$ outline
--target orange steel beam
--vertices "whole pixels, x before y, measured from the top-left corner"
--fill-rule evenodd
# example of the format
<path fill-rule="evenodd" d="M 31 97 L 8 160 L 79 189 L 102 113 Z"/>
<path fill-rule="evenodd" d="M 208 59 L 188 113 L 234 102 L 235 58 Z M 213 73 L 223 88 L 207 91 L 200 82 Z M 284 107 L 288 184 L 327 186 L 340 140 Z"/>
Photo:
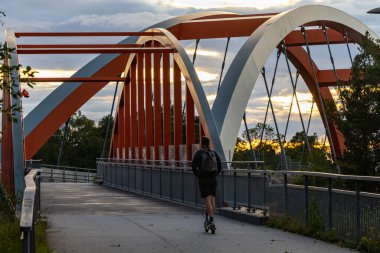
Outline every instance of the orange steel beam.
<path fill-rule="evenodd" d="M 186 86 L 186 150 L 187 160 L 192 160 L 192 146 L 195 142 L 195 124 L 194 105 L 194 101 L 192 97 L 189 89 L 187 85 Z"/>
<path fill-rule="evenodd" d="M 21 82 L 28 82 L 26 81 L 35 82 L 91 82 L 100 82 L 105 81 L 112 82 L 123 81 L 126 79 L 122 77 L 45 77 L 47 78 L 41 77 L 36 77 L 32 78 L 20 78 Z M 318 73 L 318 79 L 320 87 L 329 86 L 334 86 L 336 82 L 335 77 L 333 70 L 320 70 Z M 341 81 L 346 82 L 349 80 L 351 71 L 350 69 L 337 69 L 338 75 Z"/>
<path fill-rule="evenodd" d="M 335 86 L 336 84 L 336 79 L 335 75 L 334 70 L 320 70 L 317 72 L 317 76 L 319 87 L 324 87 Z M 344 82 L 348 82 L 350 79 L 351 73 L 351 69 L 336 69 L 337 75 L 340 81 Z"/>
<path fill-rule="evenodd" d="M 121 48 L 117 49 L 109 48 L 105 48 L 101 49 L 97 48 L 98 49 L 17 49 L 17 53 L 20 54 L 93 54 L 104 53 L 102 54 L 108 53 L 112 54 L 119 53 L 153 53 L 157 52 L 166 53 L 175 53 L 176 51 L 175 49 L 171 48 Z"/>
<path fill-rule="evenodd" d="M 15 35 L 17 38 L 24 37 L 79 37 L 105 36 L 105 37 L 112 36 L 151 36 L 162 35 L 162 33 L 158 32 L 16 32 Z"/>
<path fill-rule="evenodd" d="M 119 119 L 120 118 L 116 117 L 115 127 L 113 133 L 113 157 L 115 158 L 119 158 L 119 154 L 118 149 L 119 145 L 118 141 L 119 141 L 118 135 L 118 131 Z"/>
<path fill-rule="evenodd" d="M 153 55 L 154 59 L 154 69 L 153 67 L 154 73 L 154 154 L 155 160 L 159 160 L 159 148 L 162 144 L 162 130 L 161 103 L 161 72 L 160 74 L 161 66 L 161 54 L 157 53 Z"/>
<path fill-rule="evenodd" d="M 124 102 L 125 90 L 123 90 L 121 94 L 121 95 L 118 112 L 118 136 L 119 142 L 118 140 L 119 154 L 119 158 L 124 158 L 123 155 L 123 149 L 125 149 L 125 129 L 124 131 L 125 123 L 125 106 Z"/>
<path fill-rule="evenodd" d="M 317 105 L 319 111 L 322 111 L 322 106 L 317 98 L 317 92 L 313 75 L 311 67 L 309 61 L 308 55 L 305 50 L 301 47 L 292 47 L 287 49 L 288 55 L 289 58 L 295 67 L 297 68 L 309 89 L 312 94 Z M 332 120 L 328 118 L 328 122 L 324 122 L 322 119 L 324 125 L 328 124 L 329 125 L 332 138 L 332 145 L 334 145 L 337 155 L 342 155 L 346 147 L 344 143 L 344 137 Z M 322 97 L 323 101 L 330 100 L 334 101 L 332 95 L 328 87 L 318 87 L 321 92 Z M 320 71 L 314 62 L 314 67 L 316 71 L 317 75 L 318 82 L 319 82 L 318 75 L 319 77 L 323 76 L 323 71 Z"/>
<path fill-rule="evenodd" d="M 174 96 L 174 144 L 175 160 L 180 160 L 179 151 L 179 147 L 181 143 L 182 145 L 182 101 L 181 72 L 179 67 L 177 63 L 176 63 L 173 58 L 173 74 Z"/>
<path fill-rule="evenodd" d="M 28 82 L 26 81 L 35 82 L 84 82 L 88 83 L 95 82 L 121 82 L 125 80 L 125 78 L 121 77 L 33 77 L 31 78 L 20 78 L 21 83 L 22 82 Z"/>
<path fill-rule="evenodd" d="M 144 54 L 137 54 L 137 61 L 138 83 L 138 134 L 138 141 L 139 155 L 139 159 L 143 159 L 142 152 L 143 148 L 145 145 L 145 116 L 144 99 L 145 95 L 144 94 L 144 86 L 145 82 L 144 77 Z"/>
<path fill-rule="evenodd" d="M 18 46 L 17 44 L 17 49 L 46 49 L 51 48 L 58 49 L 79 48 L 137 48 L 141 47 L 141 44 L 19 44 Z"/>
<path fill-rule="evenodd" d="M 130 112 L 131 108 L 131 92 L 130 90 L 131 84 L 130 82 L 126 82 L 124 85 L 125 97 L 124 96 L 125 112 L 125 129 L 124 127 L 125 133 L 125 139 L 126 157 L 127 159 L 131 158 L 133 158 L 129 156 L 129 150 L 131 147 L 131 116 Z M 130 72 L 128 72 L 127 76 L 130 76 Z"/>
<path fill-rule="evenodd" d="M 138 134 L 137 121 L 137 75 L 136 77 L 137 66 L 136 59 L 135 59 L 131 66 L 130 70 L 131 74 L 131 140 L 132 158 L 134 158 L 139 159 L 136 155 L 135 149 L 137 146 L 137 136 Z"/>
<path fill-rule="evenodd" d="M 145 97 L 146 123 L 146 158 L 150 160 L 150 159 L 154 159 L 151 155 L 150 149 L 153 144 L 153 114 L 152 109 L 153 111 L 152 104 L 152 75 L 151 77 L 152 71 L 152 54 L 145 54 L 145 95 L 146 93 Z"/>
<path fill-rule="evenodd" d="M 217 19 L 199 19 L 179 24 L 168 29 L 171 32 L 180 40 L 199 39 L 225 38 L 230 37 L 242 37 L 249 36 L 262 24 L 274 15 L 272 14 L 265 14 L 265 15 L 237 17 L 232 17 Z M 310 29 L 308 32 L 309 45 L 320 45 L 326 43 L 321 29 Z M 298 31 L 293 31 L 285 38 L 288 46 L 304 45 L 302 34 Z M 328 29 L 328 35 L 331 44 L 341 44 L 346 42 L 342 34 L 332 29 Z M 316 25 L 313 23 L 307 24 L 311 26 Z M 353 42 L 350 38 L 349 42 Z"/>
<path fill-rule="evenodd" d="M 108 81 L 106 82 L 97 82 L 90 85 L 82 85 L 76 89 L 76 91 L 70 95 L 52 111 L 25 137 L 26 159 L 31 159 L 33 156 L 42 146 L 67 119 L 79 108 L 87 101 L 106 85 L 107 85 Z M 118 76 L 124 70 L 126 59 L 127 61 L 128 55 L 123 55 L 118 56 L 108 64 L 103 67 L 93 75 L 94 77 L 101 76 Z"/>
<path fill-rule="evenodd" d="M 309 45 L 326 45 L 326 40 L 324 36 L 323 31 L 320 29 L 309 29 L 311 30 L 307 30 L 308 35 L 308 39 Z M 285 40 L 287 47 L 294 46 L 301 46 L 305 44 L 304 41 L 301 31 L 294 31 L 292 32 L 286 36 Z M 341 33 L 332 29 L 328 29 L 327 32 L 330 44 L 342 44 L 347 42 Z M 349 39 L 349 43 L 351 43 L 354 41 L 351 39 Z"/>
<path fill-rule="evenodd" d="M 219 19 L 196 20 L 189 22 L 179 24 L 168 29 L 172 33 L 180 40 L 198 39 L 217 38 L 236 37 L 249 36 L 255 30 L 264 22 L 272 16 L 268 16 L 263 16 L 248 18 L 235 18 Z"/>
<path fill-rule="evenodd" d="M 163 113 L 164 111 L 163 120 L 163 136 L 164 156 L 164 160 L 168 160 L 169 159 L 168 148 L 171 143 L 171 109 L 170 102 L 171 104 L 170 97 L 170 55 L 168 54 L 163 54 L 163 69 L 162 67 L 163 74 L 162 72 L 163 78 Z"/>

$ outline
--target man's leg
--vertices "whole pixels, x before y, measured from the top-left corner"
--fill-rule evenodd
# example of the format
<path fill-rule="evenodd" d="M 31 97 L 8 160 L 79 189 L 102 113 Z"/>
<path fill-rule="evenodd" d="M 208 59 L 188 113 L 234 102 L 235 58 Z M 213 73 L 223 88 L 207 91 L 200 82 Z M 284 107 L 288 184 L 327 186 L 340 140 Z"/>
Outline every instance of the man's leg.
<path fill-rule="evenodd" d="M 214 196 L 210 195 L 207 195 L 209 196 L 205 197 L 205 204 L 207 212 L 207 213 L 210 218 L 213 217 L 213 210 L 212 197 Z"/>
<path fill-rule="evenodd" d="M 211 197 L 212 211 L 213 215 L 215 212 L 216 207 L 215 204 L 215 196 L 211 195 L 209 196 Z"/>

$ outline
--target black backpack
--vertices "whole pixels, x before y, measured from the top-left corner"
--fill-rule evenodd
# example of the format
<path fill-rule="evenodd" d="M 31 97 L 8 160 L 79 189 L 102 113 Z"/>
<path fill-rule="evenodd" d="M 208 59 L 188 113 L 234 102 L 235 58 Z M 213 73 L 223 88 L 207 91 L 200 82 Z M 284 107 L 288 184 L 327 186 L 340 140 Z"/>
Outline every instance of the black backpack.
<path fill-rule="evenodd" d="M 202 150 L 201 158 L 202 158 L 200 167 L 199 168 L 200 172 L 204 175 L 212 175 L 216 174 L 217 170 L 217 162 L 215 153 L 211 149 L 210 151 Z"/>

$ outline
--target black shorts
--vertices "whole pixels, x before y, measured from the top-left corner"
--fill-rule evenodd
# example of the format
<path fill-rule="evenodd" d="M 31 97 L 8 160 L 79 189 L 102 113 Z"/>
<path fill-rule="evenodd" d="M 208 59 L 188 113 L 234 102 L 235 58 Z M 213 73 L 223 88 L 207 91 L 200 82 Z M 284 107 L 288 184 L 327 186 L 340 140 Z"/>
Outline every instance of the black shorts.
<path fill-rule="evenodd" d="M 201 198 L 204 198 L 210 195 L 214 196 L 215 197 L 216 195 L 217 181 L 213 182 L 206 182 L 198 181 L 199 189 L 201 193 Z"/>

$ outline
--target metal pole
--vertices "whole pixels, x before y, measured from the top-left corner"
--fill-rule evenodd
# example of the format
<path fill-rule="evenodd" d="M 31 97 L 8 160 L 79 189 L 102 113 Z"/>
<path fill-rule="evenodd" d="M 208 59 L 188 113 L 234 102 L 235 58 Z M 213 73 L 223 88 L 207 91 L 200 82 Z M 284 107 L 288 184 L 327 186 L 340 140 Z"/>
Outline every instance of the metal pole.
<path fill-rule="evenodd" d="M 266 202 L 266 173 L 264 173 L 263 176 L 264 189 L 263 194 L 264 194 L 263 199 L 263 209 L 264 207 L 263 213 L 264 217 L 265 217 L 267 213 Z"/>
<path fill-rule="evenodd" d="M 127 168 L 127 177 L 128 183 L 127 181 L 128 186 L 127 186 L 129 190 L 130 188 L 130 166 L 128 163 Z"/>
<path fill-rule="evenodd" d="M 359 182 L 357 179 L 355 182 L 356 200 L 356 241 L 359 242 L 361 235 L 361 228 L 360 215 L 360 188 Z"/>
<path fill-rule="evenodd" d="M 104 158 L 105 154 L 106 147 L 108 139 L 109 132 L 110 128 L 110 125 L 112 117 L 115 101 L 116 96 L 118 88 L 119 82 L 116 82 L 116 85 L 114 93 L 113 100 L 111 108 L 111 111 L 108 120 L 107 124 L 106 135 L 104 140 L 103 145 L 101 156 L 101 158 Z"/>
<path fill-rule="evenodd" d="M 170 200 L 172 200 L 172 168 L 169 168 L 169 184 L 170 190 L 169 188 L 170 196 Z"/>
<path fill-rule="evenodd" d="M 181 191 L 182 203 L 184 203 L 184 168 L 181 168 Z"/>
<path fill-rule="evenodd" d="M 330 58 L 330 62 L 331 61 L 335 76 L 337 84 L 339 81 L 339 79 L 337 74 L 335 65 L 331 50 L 328 36 L 326 27 L 324 24 L 322 27 L 323 33 L 325 37 L 326 42 L 328 49 Z"/>
<path fill-rule="evenodd" d="M 285 161 L 285 167 L 287 171 L 288 169 L 288 164 L 287 166 L 286 156 L 282 141 L 280 135 L 278 126 L 274 111 L 273 105 L 271 99 L 271 94 L 268 87 L 265 74 L 265 68 L 263 67 L 261 72 L 264 79 L 264 82 L 269 100 L 268 102 L 270 106 L 272 112 L 272 116 L 274 121 L 275 126 L 277 135 L 281 150 L 281 153 Z"/>
<path fill-rule="evenodd" d="M 328 227 L 330 231 L 332 228 L 332 178 L 328 178 Z"/>
<path fill-rule="evenodd" d="M 301 26 L 302 35 L 303 35 L 306 46 L 307 51 L 309 60 L 312 70 L 316 89 L 321 109 L 321 114 L 324 124 L 325 122 L 326 133 L 328 137 L 332 153 L 333 159 L 336 165 L 336 169 L 338 174 L 340 174 L 340 170 L 339 165 L 337 161 L 337 158 L 330 131 L 324 106 L 324 103 L 321 94 L 315 70 L 311 56 L 310 49 L 308 44 L 307 35 L 305 28 L 306 27 Z"/>
<path fill-rule="evenodd" d="M 246 120 L 246 113 L 244 113 L 243 118 L 243 119 L 245 126 L 247 136 L 250 148 L 250 149 L 252 156 L 253 160 L 255 161 L 254 166 L 255 164 L 255 169 L 258 170 L 257 164 L 256 161 L 257 161 L 256 159 L 255 152 L 252 146 L 251 140 L 248 128 Z"/>
<path fill-rule="evenodd" d="M 223 72 L 225 64 L 226 57 L 228 49 L 230 38 L 229 36 L 227 39 L 227 42 L 225 50 L 222 64 L 221 71 L 220 75 L 219 80 L 217 91 L 218 94 L 218 92 L 220 87 L 221 81 L 223 74 Z"/>
<path fill-rule="evenodd" d="M 284 136 L 284 141 L 286 141 L 286 137 L 288 129 L 291 113 L 293 105 L 294 99 L 294 90 L 293 93 L 290 106 L 288 115 L 286 123 L 285 131 Z M 297 70 L 295 84 L 295 89 L 297 86 L 299 76 L 299 72 Z"/>
<path fill-rule="evenodd" d="M 349 56 L 351 63 L 353 62 L 351 53 L 348 42 L 348 34 L 349 33 L 345 32 L 344 37 L 346 42 L 346 46 L 349 54 Z"/>
<path fill-rule="evenodd" d="M 305 198 L 305 222 L 306 226 L 308 225 L 309 217 L 309 197 L 308 180 L 308 176 L 306 175 L 305 174 L 304 179 L 305 183 L 304 181 Z"/>
<path fill-rule="evenodd" d="M 285 214 L 288 215 L 288 178 L 287 174 L 284 174 L 284 185 L 285 201 Z"/>
<path fill-rule="evenodd" d="M 151 173 L 150 178 L 150 186 L 151 196 L 153 196 L 153 171 L 154 161 L 153 164 L 151 166 L 150 175 Z"/>
<path fill-rule="evenodd" d="M 197 51 L 198 47 L 200 40 L 201 39 L 196 39 L 196 43 L 195 48 L 193 55 L 192 63 L 194 67 Z M 182 116 L 182 120 L 184 120 L 185 114 L 186 104 L 186 100 L 183 105 Z"/>
<path fill-rule="evenodd" d="M 70 121 L 71 117 L 65 122 L 64 132 L 61 142 L 60 148 L 57 160 L 57 169 L 58 169 L 63 152 L 63 148 L 65 143 L 66 135 L 67 135 L 68 125 Z"/>
<path fill-rule="evenodd" d="M 248 172 L 248 205 L 247 212 L 249 213 L 251 210 L 251 172 Z"/>
<path fill-rule="evenodd" d="M 221 172 L 222 180 L 222 203 L 224 203 L 224 199 L 225 201 L 224 196 L 224 170 L 223 168 Z"/>
<path fill-rule="evenodd" d="M 283 52 L 284 52 L 288 70 L 290 78 L 292 84 L 293 92 L 293 96 L 295 97 L 296 103 L 298 110 L 302 128 L 305 134 L 305 142 L 307 146 L 309 153 L 311 152 L 310 147 L 306 133 L 306 132 L 302 115 L 300 108 L 300 107 L 297 94 L 296 91 L 297 85 L 297 81 L 294 83 L 290 67 L 287 52 L 286 45 L 287 44 L 283 43 Z M 285 136 L 284 139 L 285 141 L 286 134 L 285 132 Z M 297 75 L 297 79 L 298 81 L 298 77 Z"/>
<path fill-rule="evenodd" d="M 278 49 L 277 55 L 275 67 L 274 73 L 273 74 L 269 96 L 268 98 L 270 98 L 272 94 L 273 89 L 276 75 L 277 71 L 277 70 L 279 59 L 281 55 L 281 51 L 279 50 Z M 266 110 L 263 126 L 260 137 L 260 141 L 258 147 L 259 152 L 260 150 L 264 135 L 264 131 L 266 126 L 267 117 L 269 109 L 269 101 L 268 99 Z"/>
<path fill-rule="evenodd" d="M 236 199 L 236 170 L 234 170 L 233 175 L 233 199 L 234 203 L 233 208 L 235 210 L 237 206 Z"/>
<path fill-rule="evenodd" d="M 159 172 L 159 180 L 160 178 L 159 183 L 159 193 L 161 199 L 162 196 L 162 174 L 161 176 L 162 169 L 160 165 Z"/>
<path fill-rule="evenodd" d="M 308 123 L 306 131 L 306 136 L 308 136 L 308 134 L 310 127 L 311 119 L 314 105 L 315 101 L 314 103 L 314 99 L 313 97 L 312 102 L 311 109 L 308 121 Z M 304 151 L 305 145 L 303 145 L 302 149 L 301 160 L 302 160 L 304 155 Z"/>

